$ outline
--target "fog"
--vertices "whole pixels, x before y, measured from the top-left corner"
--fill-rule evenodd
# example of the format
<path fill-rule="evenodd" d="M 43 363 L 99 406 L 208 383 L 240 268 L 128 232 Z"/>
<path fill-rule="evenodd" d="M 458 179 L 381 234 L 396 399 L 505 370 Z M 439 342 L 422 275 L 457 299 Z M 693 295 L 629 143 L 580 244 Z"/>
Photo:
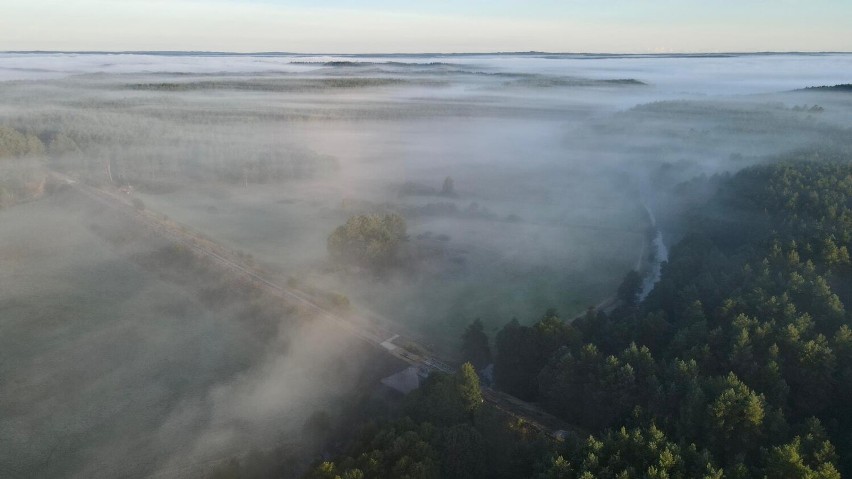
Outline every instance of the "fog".
<path fill-rule="evenodd" d="M 312 432 L 303 428 L 306 421 L 315 413 L 341 414 L 340 401 L 357 396 L 353 390 L 370 371 L 383 371 L 383 365 L 351 337 L 339 334 L 324 323 L 298 320 L 301 313 L 263 314 L 262 301 L 236 297 L 212 299 L 204 292 L 223 287 L 213 278 L 179 271 L 155 262 L 167 245 L 137 229 L 133 225 L 64 191 L 45 199 L 1 211 L 3 254 L 2 388 L 0 429 L 4 438 L 0 462 L 3 477 L 92 477 L 143 476 L 158 473 L 170 478 L 190 465 L 205 465 L 222 457 L 294 443 L 293 434 L 309 443 Z"/>
<path fill-rule="evenodd" d="M 7 477 L 101 477 L 192 476 L 229 456 L 290 446 L 293 472 L 315 457 L 362 404 L 378 400 L 378 378 L 403 367 L 327 320 L 240 286 L 225 272 L 184 259 L 167 239 L 136 224 L 128 215 L 96 203 L 49 173 L 132 198 L 138 208 L 227 249 L 273 283 L 290 286 L 318 298 L 346 298 L 345 317 L 414 339 L 450 362 L 456 358 L 460 334 L 471 321 L 480 317 L 490 335 L 512 318 L 531 324 L 552 306 L 567 320 L 611 299 L 625 274 L 637 268 L 652 286 L 667 246 L 678 238 L 678 212 L 704 198 L 703 183 L 687 183 L 805 149 L 849 149 L 852 95 L 804 88 L 849 83 L 852 55 L 810 54 L 656 56 L 542 55 L 345 56 L 190 54 L 0 54 L 0 59 L 0 206 L 0 359 L 0 475 Z M 391 265 L 378 271 L 338 264 L 329 255 L 326 238 L 353 215 L 395 212 L 405 218 L 408 236 Z M 304 426 L 320 412 L 331 424 L 318 432 Z"/>

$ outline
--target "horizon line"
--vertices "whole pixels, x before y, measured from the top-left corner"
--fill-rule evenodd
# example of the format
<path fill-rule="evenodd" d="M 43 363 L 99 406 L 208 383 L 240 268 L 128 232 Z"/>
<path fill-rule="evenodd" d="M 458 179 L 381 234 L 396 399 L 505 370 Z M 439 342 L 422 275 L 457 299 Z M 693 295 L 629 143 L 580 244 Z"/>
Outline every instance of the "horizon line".
<path fill-rule="evenodd" d="M 797 50 L 785 51 L 781 50 L 743 51 L 691 52 L 655 52 L 633 53 L 611 52 L 559 52 L 537 51 L 496 51 L 462 52 L 369 52 L 350 53 L 269 51 L 254 51 L 248 52 L 205 50 L 0 50 L 0 54 L 86 54 L 167 55 L 183 54 L 233 56 L 272 55 L 317 56 L 467 56 L 512 55 L 597 56 L 605 57 L 620 56 L 724 56 L 751 55 L 776 55 L 793 54 L 806 55 L 852 54 L 852 51 L 815 51 Z"/>

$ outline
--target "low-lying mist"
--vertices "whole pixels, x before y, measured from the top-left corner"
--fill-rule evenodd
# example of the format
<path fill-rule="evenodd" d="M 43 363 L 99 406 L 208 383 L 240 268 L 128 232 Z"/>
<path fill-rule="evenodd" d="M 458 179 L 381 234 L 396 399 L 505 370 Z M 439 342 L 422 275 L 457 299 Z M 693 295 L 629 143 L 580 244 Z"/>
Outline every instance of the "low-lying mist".
<path fill-rule="evenodd" d="M 849 150 L 852 100 L 848 92 L 801 89 L 849 82 L 852 55 L 592 56 L 549 55 L 395 56 L 0 54 L 0 325 L 0 477 L 190 476 L 228 455 L 292 446 L 294 472 L 317 455 L 324 437 L 352 412 L 353 397 L 371 397 L 377 378 L 399 366 L 332 324 L 244 289 L 216 268 L 199 268 L 168 241 L 62 185 L 56 185 L 51 170 L 87 185 L 122 192 L 138 207 L 231 250 L 271 281 L 334 299 L 347 313 L 419 341 L 450 361 L 455 358 L 461 331 L 479 317 L 490 334 L 514 317 L 531 324 L 552 306 L 567 320 L 611 298 L 628 271 L 652 272 L 660 259 L 651 241 L 659 234 L 668 244 L 678 237 L 678 212 L 707 195 L 692 179 L 729 173 L 793 150 Z M 327 246 L 328 235 L 354 215 L 399 214 L 407 225 L 405 240 L 380 269 L 334 261 Z"/>
<path fill-rule="evenodd" d="M 172 477 L 189 467 L 198 472 L 227 456 L 281 447 L 304 455 L 315 432 L 305 425 L 317 414 L 335 421 L 343 411 L 338 402 L 357 395 L 355 389 L 373 383 L 387 365 L 364 345 L 305 312 L 278 307 L 203 268 L 192 268 L 180 251 L 113 212 L 95 207 L 68 190 L 45 199 L 2 210 L 2 313 L 2 374 L 0 471 L 4 477 L 109 477 L 156 474 Z"/>

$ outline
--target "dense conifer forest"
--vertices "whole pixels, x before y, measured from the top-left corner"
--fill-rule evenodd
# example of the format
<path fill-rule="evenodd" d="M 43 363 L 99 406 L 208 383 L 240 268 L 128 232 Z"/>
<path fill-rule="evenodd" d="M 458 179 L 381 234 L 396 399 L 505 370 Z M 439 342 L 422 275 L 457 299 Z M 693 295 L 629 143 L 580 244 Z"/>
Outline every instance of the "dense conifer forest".
<path fill-rule="evenodd" d="M 586 316 L 568 324 L 551 311 L 531 327 L 512 320 L 495 337 L 496 388 L 539 404 L 584 433 L 572 433 L 559 440 L 539 434 L 478 401 L 479 382 L 468 364 L 456 376 L 432 375 L 421 389 L 406 399 L 400 419 L 366 426 L 342 456 L 316 465 L 309 478 L 521 478 L 835 478 L 852 475 L 852 323 L 845 305 L 852 299 L 849 250 L 852 234 L 852 165 L 845 155 L 808 153 L 707 180 L 716 190 L 709 202 L 685 214 L 685 236 L 673 248 L 658 285 L 642 302 L 629 302 L 630 292 L 620 291 L 622 305 L 608 314 L 590 310 Z M 472 361 L 482 363 L 482 329 L 473 324 L 463 339 Z"/>

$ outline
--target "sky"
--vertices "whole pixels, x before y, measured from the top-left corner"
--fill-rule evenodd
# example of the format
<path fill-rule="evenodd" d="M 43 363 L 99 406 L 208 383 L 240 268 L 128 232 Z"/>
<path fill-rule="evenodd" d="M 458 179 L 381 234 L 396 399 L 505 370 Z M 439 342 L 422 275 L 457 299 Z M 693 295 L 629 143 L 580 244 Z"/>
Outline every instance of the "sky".
<path fill-rule="evenodd" d="M 532 51 L 608 53 L 733 52 L 770 51 L 852 51 L 852 0 L 327 0 L 0 0 L 0 50 L 117 51 L 143 50 L 256 52 L 269 51 L 308 53 L 383 53 Z"/>

